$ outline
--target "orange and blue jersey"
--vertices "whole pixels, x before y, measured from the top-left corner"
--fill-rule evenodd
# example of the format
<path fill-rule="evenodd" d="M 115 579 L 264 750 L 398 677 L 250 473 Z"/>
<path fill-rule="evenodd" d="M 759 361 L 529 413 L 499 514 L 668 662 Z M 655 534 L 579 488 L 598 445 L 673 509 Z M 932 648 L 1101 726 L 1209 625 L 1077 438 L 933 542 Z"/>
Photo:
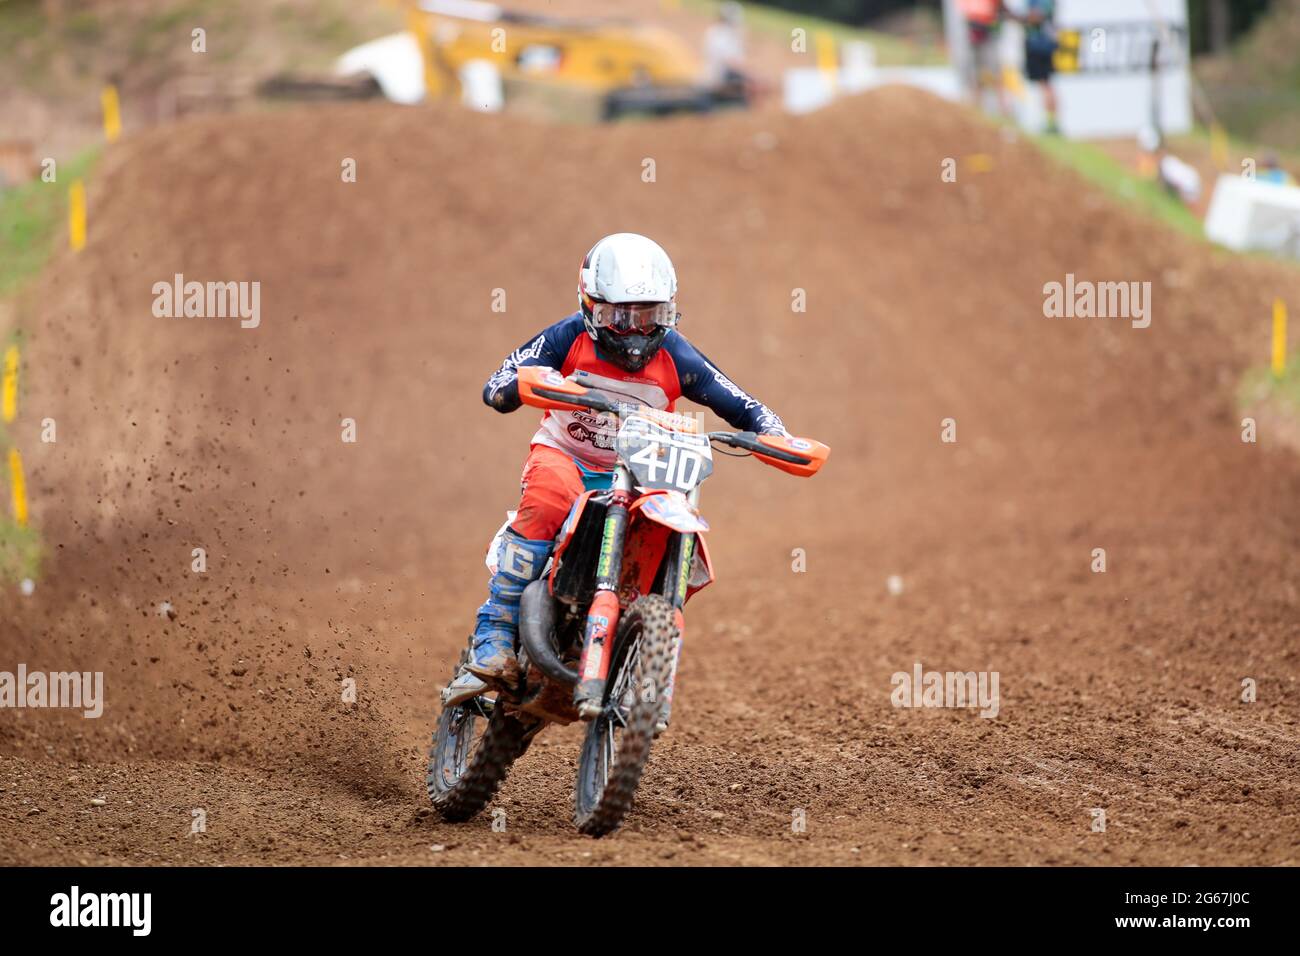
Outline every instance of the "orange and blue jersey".
<path fill-rule="evenodd" d="M 618 398 L 641 402 L 657 409 L 672 411 L 679 397 L 709 407 L 735 429 L 749 431 L 785 431 L 779 416 L 740 388 L 675 329 L 668 332 L 660 349 L 640 371 L 628 372 L 602 358 L 596 344 L 586 330 L 581 312 L 573 314 L 531 338 L 507 357 L 483 388 L 483 402 L 504 414 L 521 407 L 516 370 L 524 366 L 548 366 L 567 376 L 578 370 L 589 374 L 588 384 Z M 547 411 L 531 443 L 550 446 L 566 454 L 585 469 L 606 470 L 614 466 L 616 425 L 612 417 L 589 411 Z"/>

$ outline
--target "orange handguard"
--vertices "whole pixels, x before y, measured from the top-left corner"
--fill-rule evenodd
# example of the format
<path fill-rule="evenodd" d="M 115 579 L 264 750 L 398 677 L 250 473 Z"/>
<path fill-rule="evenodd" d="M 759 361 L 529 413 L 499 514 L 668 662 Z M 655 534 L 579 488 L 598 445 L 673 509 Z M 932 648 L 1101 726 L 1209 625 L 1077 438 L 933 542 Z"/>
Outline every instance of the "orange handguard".
<path fill-rule="evenodd" d="M 524 366 L 517 370 L 518 393 L 522 402 L 531 406 L 547 409 L 575 411 L 587 409 L 588 405 L 565 402 L 563 396 L 583 397 L 591 390 L 567 379 L 557 371 L 545 366 Z"/>
<path fill-rule="evenodd" d="M 808 477 L 818 472 L 830 455 L 830 447 L 815 440 L 791 436 L 773 435 L 756 435 L 759 443 L 787 453 L 809 459 L 807 464 L 796 463 L 769 457 L 756 450 L 752 453 L 762 462 L 791 474 L 802 477 Z"/>

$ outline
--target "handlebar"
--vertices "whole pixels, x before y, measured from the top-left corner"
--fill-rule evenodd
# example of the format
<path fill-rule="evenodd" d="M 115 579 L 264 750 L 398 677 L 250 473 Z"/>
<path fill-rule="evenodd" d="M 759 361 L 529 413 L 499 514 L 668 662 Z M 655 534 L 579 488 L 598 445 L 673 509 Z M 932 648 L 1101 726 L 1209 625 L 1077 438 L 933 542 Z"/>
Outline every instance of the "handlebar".
<path fill-rule="evenodd" d="M 518 370 L 518 385 L 521 401 L 536 407 L 558 410 L 586 409 L 616 415 L 620 417 L 645 411 L 640 404 L 617 401 L 600 392 L 565 378 L 553 369 L 537 366 L 526 366 Z M 816 473 L 825 462 L 830 452 L 829 447 L 814 440 L 783 435 L 718 431 L 707 433 L 706 439 L 751 452 L 765 463 L 791 474 L 806 477 Z"/>
<path fill-rule="evenodd" d="M 534 396 L 559 403 L 580 405 L 592 410 L 621 415 L 633 413 L 641 408 L 637 405 L 612 400 L 596 392 L 588 391 L 586 395 L 579 396 L 546 387 L 533 387 L 531 391 Z M 813 459 L 770 447 L 759 442 L 757 433 L 715 431 L 707 433 L 707 438 L 730 446 L 761 454 L 794 464 L 809 465 Z"/>
<path fill-rule="evenodd" d="M 752 432 L 733 432 L 717 431 L 706 434 L 710 441 L 715 441 L 787 463 L 805 466 L 812 464 L 813 458 L 784 450 L 761 442 L 759 434 Z"/>
<path fill-rule="evenodd" d="M 531 390 L 532 394 L 540 398 L 547 399 L 565 405 L 572 404 L 598 411 L 622 415 L 626 413 L 624 409 L 631 410 L 638 407 L 630 403 L 621 403 L 606 397 L 596 392 L 589 391 L 584 395 L 580 396 L 550 388 L 534 386 Z"/>

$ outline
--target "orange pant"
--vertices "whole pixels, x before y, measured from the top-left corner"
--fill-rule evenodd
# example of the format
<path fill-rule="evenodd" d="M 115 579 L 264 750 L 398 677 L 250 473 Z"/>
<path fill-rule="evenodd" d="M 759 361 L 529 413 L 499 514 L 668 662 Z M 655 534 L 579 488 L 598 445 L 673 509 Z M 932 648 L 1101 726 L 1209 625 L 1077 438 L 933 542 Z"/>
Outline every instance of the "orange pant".
<path fill-rule="evenodd" d="M 551 540 L 557 534 L 573 503 L 583 492 L 584 488 L 581 472 L 569 456 L 546 445 L 536 444 L 531 447 L 521 475 L 522 494 L 516 517 L 511 525 L 513 530 L 529 540 Z"/>

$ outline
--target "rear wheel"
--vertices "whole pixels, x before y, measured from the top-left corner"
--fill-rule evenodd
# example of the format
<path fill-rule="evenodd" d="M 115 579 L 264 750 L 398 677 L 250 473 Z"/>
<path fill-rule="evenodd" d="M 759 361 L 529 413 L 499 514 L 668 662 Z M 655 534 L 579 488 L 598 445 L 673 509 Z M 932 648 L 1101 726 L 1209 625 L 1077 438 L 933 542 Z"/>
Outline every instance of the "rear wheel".
<path fill-rule="evenodd" d="M 512 764 L 527 748 L 538 723 L 521 721 L 517 715 L 509 714 L 494 700 L 481 696 L 455 706 L 443 708 L 434 734 L 426 780 L 428 794 L 436 811 L 447 821 L 460 822 L 470 819 L 488 804 L 507 775 Z"/>
<path fill-rule="evenodd" d="M 574 821 L 581 833 L 601 837 L 619 827 L 630 808 L 649 756 L 660 711 L 662 694 L 667 685 L 677 632 L 671 602 L 659 595 L 644 595 L 631 605 L 621 620 L 602 713 L 590 722 L 580 756 L 574 799 Z"/>

